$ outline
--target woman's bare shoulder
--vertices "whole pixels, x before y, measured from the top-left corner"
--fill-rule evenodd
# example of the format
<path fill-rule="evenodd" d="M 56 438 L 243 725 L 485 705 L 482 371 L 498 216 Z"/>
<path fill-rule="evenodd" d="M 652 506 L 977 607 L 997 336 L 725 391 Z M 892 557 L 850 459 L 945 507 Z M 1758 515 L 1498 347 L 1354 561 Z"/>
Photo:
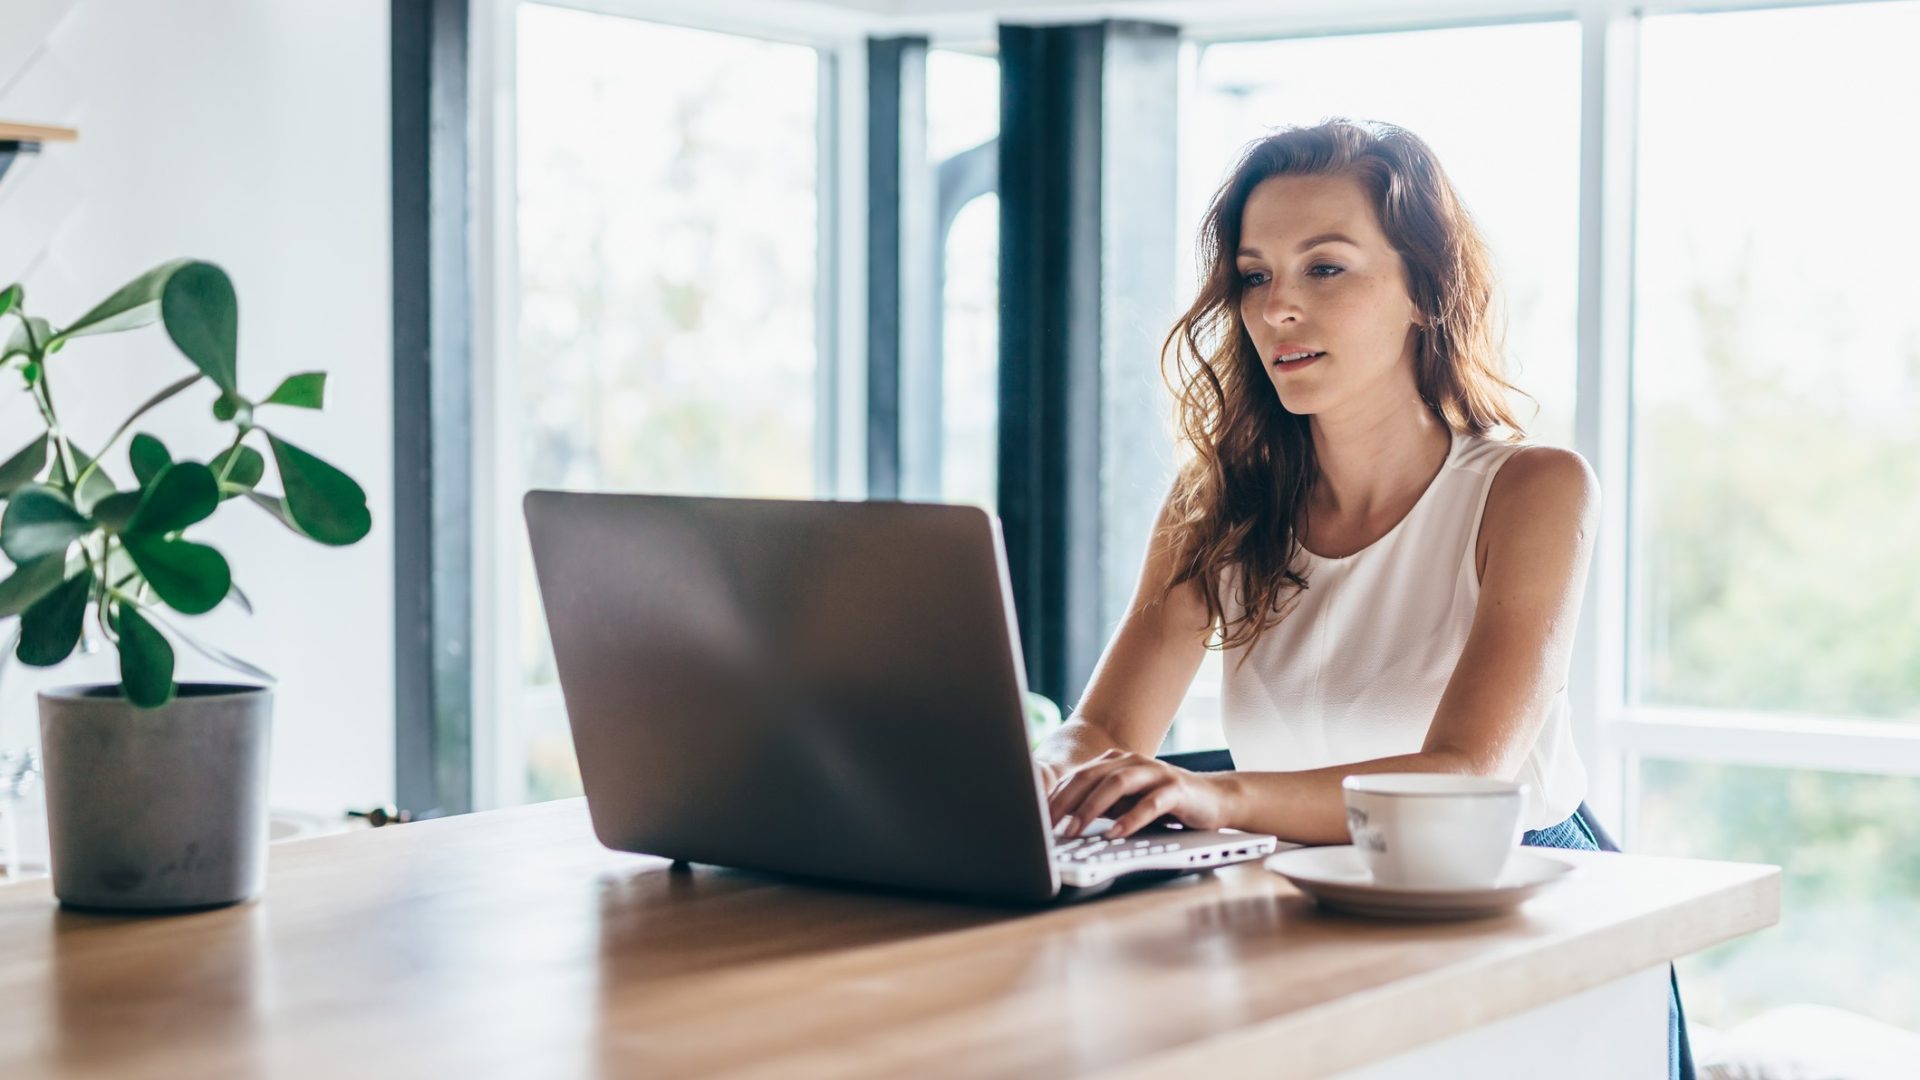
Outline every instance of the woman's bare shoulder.
<path fill-rule="evenodd" d="M 1489 490 L 1482 533 L 1496 536 L 1549 524 L 1576 522 L 1585 532 L 1597 521 L 1601 490 L 1595 472 L 1583 457 L 1572 450 L 1550 445 L 1526 444 L 1516 449 L 1499 469 Z"/>

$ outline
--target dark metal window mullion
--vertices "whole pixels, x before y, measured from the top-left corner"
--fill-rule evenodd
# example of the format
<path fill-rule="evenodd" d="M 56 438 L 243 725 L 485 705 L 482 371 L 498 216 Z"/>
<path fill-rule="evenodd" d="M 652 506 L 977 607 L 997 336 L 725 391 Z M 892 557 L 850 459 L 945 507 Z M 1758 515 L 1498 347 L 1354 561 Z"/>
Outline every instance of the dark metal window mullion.
<path fill-rule="evenodd" d="M 393 4 L 390 19 L 392 177 L 393 379 L 396 797 L 399 806 L 416 814 L 466 812 L 472 808 L 472 388 L 468 69 L 470 0 L 427 0 Z"/>
<path fill-rule="evenodd" d="M 1132 407 L 1118 410 L 1124 427 L 1103 440 L 1103 426 L 1113 422 L 1106 382 L 1118 371 L 1131 375 L 1143 352 L 1125 319 L 1169 315 L 1171 278 L 1157 291 L 1142 274 L 1110 272 L 1107 262 L 1123 259 L 1170 268 L 1174 252 L 1164 241 L 1174 213 L 1172 183 L 1176 33 L 1171 27 L 1112 21 L 1080 26 L 1000 27 L 1002 86 L 1000 149 L 1000 439 L 999 502 L 1030 687 L 1070 708 L 1086 685 L 1108 633 L 1102 579 L 1116 561 L 1104 532 L 1103 485 L 1134 480 L 1114 475 L 1114 465 L 1131 468 L 1138 455 L 1109 451 L 1147 433 L 1129 431 L 1140 414 Z M 1133 82 L 1144 79 L 1157 89 L 1166 107 L 1109 118 L 1106 110 L 1139 103 Z M 1108 175 L 1114 169 L 1137 169 L 1156 152 L 1167 167 L 1164 184 Z"/>
<path fill-rule="evenodd" d="M 1000 174 L 1000 408 L 999 503 L 1030 688 L 1068 705 L 1092 667 L 1072 626 L 1077 612 L 1097 612 L 1097 579 L 1091 565 L 1074 566 L 1072 553 L 1097 554 L 1099 395 L 1099 26 L 1041 27 L 1003 26 L 1000 32 L 1002 79 Z"/>
<path fill-rule="evenodd" d="M 924 400 L 931 357 L 926 343 L 928 269 L 924 252 L 930 249 L 928 210 L 931 181 L 925 158 L 925 38 L 869 39 L 867 61 L 868 95 L 867 124 L 867 497 L 881 499 L 931 495 L 924 490 L 925 408 L 915 411 L 916 397 Z"/>

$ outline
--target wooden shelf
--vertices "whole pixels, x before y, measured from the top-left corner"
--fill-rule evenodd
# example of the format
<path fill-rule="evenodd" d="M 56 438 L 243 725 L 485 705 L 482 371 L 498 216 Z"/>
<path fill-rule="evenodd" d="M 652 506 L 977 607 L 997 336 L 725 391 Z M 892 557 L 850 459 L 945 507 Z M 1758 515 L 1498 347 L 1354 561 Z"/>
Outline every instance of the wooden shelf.
<path fill-rule="evenodd" d="M 0 177 L 4 177 L 14 162 L 20 155 L 37 153 L 45 142 L 71 142 L 77 139 L 78 132 L 71 128 L 0 121 Z"/>
<path fill-rule="evenodd" d="M 71 128 L 0 121 L 0 141 L 23 142 L 52 142 L 57 141 L 68 142 L 76 140 L 78 135 L 77 130 Z"/>

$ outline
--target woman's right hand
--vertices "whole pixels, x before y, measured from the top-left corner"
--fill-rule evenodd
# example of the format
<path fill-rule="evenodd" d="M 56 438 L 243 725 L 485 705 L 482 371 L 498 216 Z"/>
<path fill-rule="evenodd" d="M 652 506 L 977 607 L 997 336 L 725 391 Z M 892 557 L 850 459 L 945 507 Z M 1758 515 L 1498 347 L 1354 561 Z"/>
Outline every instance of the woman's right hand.
<path fill-rule="evenodd" d="M 1076 764 L 1062 764 L 1035 758 L 1035 763 L 1040 777 L 1042 794 L 1050 808 L 1049 827 L 1057 827 L 1061 822 L 1051 818 L 1051 809 L 1055 794 L 1072 776 L 1085 767 L 1103 764 L 1116 752 L 1117 748 L 1092 761 Z M 1116 819 L 1139 800 L 1136 795 L 1126 795 L 1113 802 L 1107 817 Z"/>

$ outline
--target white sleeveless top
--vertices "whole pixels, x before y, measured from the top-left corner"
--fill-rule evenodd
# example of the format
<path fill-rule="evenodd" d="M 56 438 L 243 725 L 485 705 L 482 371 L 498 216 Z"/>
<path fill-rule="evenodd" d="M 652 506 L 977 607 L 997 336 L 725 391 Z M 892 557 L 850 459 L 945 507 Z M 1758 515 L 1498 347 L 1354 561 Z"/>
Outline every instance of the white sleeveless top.
<path fill-rule="evenodd" d="M 1222 704 L 1224 734 L 1238 770 L 1297 771 L 1418 752 L 1467 641 L 1480 591 L 1475 555 L 1479 527 L 1491 481 L 1502 463 L 1525 444 L 1502 443 L 1456 432 L 1442 468 L 1405 518 L 1379 540 L 1353 555 L 1336 559 L 1301 552 L 1308 586 L 1294 608 L 1251 646 L 1225 649 Z M 1567 692 L 1564 684 L 1549 704 L 1545 722 L 1515 779 L 1529 785 L 1521 820 L 1523 829 L 1543 828 L 1568 818 L 1585 796 L 1586 778 L 1571 732 Z M 1222 605 L 1229 621 L 1240 617 L 1236 574 L 1222 575 Z"/>

